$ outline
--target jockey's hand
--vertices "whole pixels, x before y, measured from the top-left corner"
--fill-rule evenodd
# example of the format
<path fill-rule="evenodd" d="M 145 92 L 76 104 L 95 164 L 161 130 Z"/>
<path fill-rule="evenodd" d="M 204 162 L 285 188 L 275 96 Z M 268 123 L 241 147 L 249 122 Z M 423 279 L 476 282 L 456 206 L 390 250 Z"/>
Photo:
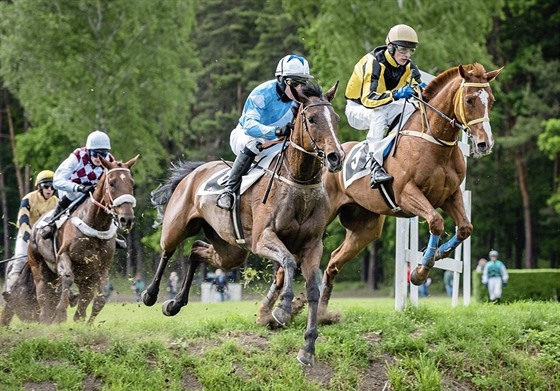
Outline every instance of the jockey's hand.
<path fill-rule="evenodd" d="M 85 193 L 92 193 L 95 189 L 95 187 L 90 185 L 86 186 L 82 185 L 78 185 L 76 189 L 77 192 Z"/>
<path fill-rule="evenodd" d="M 427 86 L 428 85 L 424 82 L 421 82 L 418 86 L 421 90 L 425 89 Z"/>
<path fill-rule="evenodd" d="M 404 98 L 408 99 L 415 95 L 415 91 L 414 90 L 410 85 L 407 85 L 393 92 L 393 97 L 396 101 L 397 100 Z"/>
<path fill-rule="evenodd" d="M 277 138 L 278 137 L 289 136 L 294 126 L 291 122 L 281 127 L 277 127 L 275 130 L 275 134 Z"/>

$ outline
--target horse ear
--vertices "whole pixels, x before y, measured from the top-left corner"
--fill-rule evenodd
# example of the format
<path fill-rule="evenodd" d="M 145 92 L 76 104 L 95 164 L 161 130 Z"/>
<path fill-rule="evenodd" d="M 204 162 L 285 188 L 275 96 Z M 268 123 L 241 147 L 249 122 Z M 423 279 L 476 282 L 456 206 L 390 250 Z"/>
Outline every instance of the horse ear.
<path fill-rule="evenodd" d="M 502 67 L 498 69 L 493 71 L 487 72 L 485 75 L 486 80 L 489 82 L 495 79 L 500 73 L 503 69 L 505 67 Z"/>
<path fill-rule="evenodd" d="M 99 154 L 99 159 L 101 163 L 101 164 L 104 168 L 109 169 L 111 168 L 111 163 L 107 160 L 101 156 Z"/>
<path fill-rule="evenodd" d="M 458 70 L 461 77 L 461 78 L 465 79 L 466 77 L 466 72 L 462 64 L 461 64 L 459 65 L 458 66 Z"/>
<path fill-rule="evenodd" d="M 333 102 L 332 101 L 334 98 L 338 87 L 339 81 L 337 80 L 334 86 L 329 89 L 326 93 L 325 95 L 329 102 Z"/>
<path fill-rule="evenodd" d="M 139 154 L 127 162 L 126 161 L 125 166 L 129 168 L 129 169 L 133 167 L 136 163 L 140 156 Z"/>

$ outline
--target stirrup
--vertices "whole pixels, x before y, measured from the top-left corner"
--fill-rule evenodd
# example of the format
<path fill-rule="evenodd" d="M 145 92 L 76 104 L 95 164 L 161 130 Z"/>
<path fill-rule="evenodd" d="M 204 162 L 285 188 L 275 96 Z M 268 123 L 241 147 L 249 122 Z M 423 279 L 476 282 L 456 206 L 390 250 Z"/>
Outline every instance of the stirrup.
<path fill-rule="evenodd" d="M 228 189 L 226 189 L 218 196 L 216 204 L 220 208 L 226 210 L 230 210 L 233 208 L 234 198 L 234 192 Z"/>

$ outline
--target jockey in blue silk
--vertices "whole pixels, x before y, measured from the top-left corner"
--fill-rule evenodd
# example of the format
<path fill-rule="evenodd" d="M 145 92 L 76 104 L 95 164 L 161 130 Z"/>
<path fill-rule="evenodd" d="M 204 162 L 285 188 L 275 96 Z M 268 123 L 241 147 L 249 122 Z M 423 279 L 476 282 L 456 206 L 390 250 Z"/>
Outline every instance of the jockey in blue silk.
<path fill-rule="evenodd" d="M 377 187 L 380 183 L 391 181 L 393 176 L 388 175 L 382 166 L 383 160 L 383 148 L 376 148 L 378 143 L 384 138 L 386 129 L 401 112 L 406 117 L 416 109 L 412 104 L 406 104 L 408 99 L 416 94 L 413 87 L 418 86 L 423 89 L 425 85 L 421 79 L 421 75 L 416 65 L 410 58 L 417 48 L 418 40 L 416 32 L 409 26 L 401 24 L 391 28 L 386 38 L 386 46 L 380 46 L 363 56 L 355 66 L 346 90 L 347 105 L 345 111 L 350 126 L 359 130 L 368 130 L 367 141 L 372 162 L 371 177 L 371 188 Z"/>
<path fill-rule="evenodd" d="M 264 142 L 276 140 L 280 137 L 288 136 L 293 126 L 294 110 L 300 105 L 295 100 L 288 86 L 292 86 L 300 91 L 302 86 L 311 78 L 308 62 L 305 58 L 293 54 L 283 57 L 278 63 L 275 74 L 276 79 L 267 81 L 256 87 L 249 95 L 246 101 L 237 126 L 230 134 L 230 145 L 236 157 L 224 189 L 217 198 L 217 206 L 223 209 L 232 210 L 235 194 L 241 183 L 241 177 L 247 173 L 255 158 L 261 151 L 261 146 Z"/>
<path fill-rule="evenodd" d="M 18 231 L 13 259 L 9 264 L 7 270 L 5 292 L 11 293 L 13 286 L 19 277 L 24 266 L 27 261 L 27 249 L 33 224 L 44 214 L 55 208 L 58 201 L 53 185 L 54 172 L 49 170 L 43 170 L 37 174 L 35 181 L 35 190 L 29 193 L 22 198 L 17 218 L 17 225 Z"/>
<path fill-rule="evenodd" d="M 55 172 L 53 181 L 54 187 L 59 192 L 60 200 L 50 219 L 45 221 L 49 224 L 42 228 L 41 235 L 45 240 L 52 237 L 53 230 L 52 226 L 60 214 L 76 199 L 84 194 L 92 193 L 105 170 L 100 161 L 99 156 L 111 162 L 115 160 L 113 156 L 109 153 L 111 146 L 110 139 L 106 133 L 99 131 L 94 131 L 88 135 L 85 147 L 78 148 L 73 151 L 66 160 L 62 162 Z"/>

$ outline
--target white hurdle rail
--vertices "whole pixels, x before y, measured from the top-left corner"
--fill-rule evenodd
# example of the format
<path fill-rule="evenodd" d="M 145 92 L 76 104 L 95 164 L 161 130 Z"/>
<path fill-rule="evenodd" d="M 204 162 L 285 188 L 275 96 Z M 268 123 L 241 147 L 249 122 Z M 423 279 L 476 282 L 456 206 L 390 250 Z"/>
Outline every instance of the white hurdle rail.
<path fill-rule="evenodd" d="M 410 303 L 414 306 L 418 306 L 418 287 L 408 282 L 408 267 L 411 271 L 421 262 L 422 254 L 418 249 L 418 228 L 419 220 L 417 216 L 412 218 L 397 218 L 396 233 L 396 255 L 395 278 L 395 310 L 402 311 L 405 307 L 408 294 L 408 285 L 410 285 Z M 434 264 L 435 269 L 449 270 L 454 273 L 451 303 L 452 307 L 456 307 L 458 303 L 461 273 L 463 277 L 463 306 L 470 305 L 471 293 L 471 238 L 469 237 L 454 250 L 454 258 L 445 258 L 438 261 Z M 463 193 L 463 199 L 467 216 L 471 221 L 471 191 L 465 190 L 466 177 L 460 186 Z M 469 148 L 466 135 L 464 134 L 459 145 L 466 159 L 469 153 Z"/>

